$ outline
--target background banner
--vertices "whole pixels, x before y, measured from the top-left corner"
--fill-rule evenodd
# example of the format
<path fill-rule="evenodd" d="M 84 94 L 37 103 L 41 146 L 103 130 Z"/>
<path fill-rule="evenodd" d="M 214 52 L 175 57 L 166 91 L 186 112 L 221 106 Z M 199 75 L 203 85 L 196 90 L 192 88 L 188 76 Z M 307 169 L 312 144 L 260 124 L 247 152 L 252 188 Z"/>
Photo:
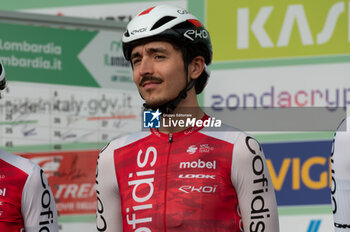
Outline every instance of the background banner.
<path fill-rule="evenodd" d="M 317 3 L 319 10 L 314 11 L 315 2 L 310 0 L 306 1 L 297 1 L 293 0 L 283 1 L 264 0 L 260 2 L 239 0 L 238 1 L 222 0 L 219 5 L 212 0 L 207 0 L 207 25 L 213 39 L 214 59 L 218 61 L 244 60 L 285 58 L 290 57 L 303 57 L 325 55 L 340 55 L 349 54 L 350 50 L 349 24 L 347 23 L 349 16 L 349 3 L 346 1 L 320 1 Z"/>
<path fill-rule="evenodd" d="M 95 231 L 94 198 L 93 188 L 97 154 L 110 140 L 140 129 L 141 121 L 139 112 L 142 102 L 132 81 L 132 74 L 129 64 L 123 58 L 121 47 L 121 36 L 124 30 L 84 29 L 74 27 L 38 26 L 0 21 L 0 58 L 5 64 L 9 85 L 1 104 L 0 143 L 5 150 L 28 157 L 41 165 L 49 177 L 50 184 L 53 189 L 61 216 L 59 220 L 62 231 Z M 213 42 L 214 59 L 209 68 L 212 72 L 206 90 L 199 97 L 201 105 L 214 110 L 223 107 L 234 113 L 236 109 L 255 108 L 274 109 L 284 107 L 326 107 L 329 111 L 338 110 L 345 112 L 350 103 L 350 3 L 344 0 L 319 1 L 315 12 L 315 2 L 310 0 L 260 1 L 169 0 L 165 1 L 127 0 L 20 0 L 3 3 L 0 10 L 20 11 L 30 13 L 113 20 L 126 23 L 139 11 L 159 3 L 172 4 L 188 9 L 206 24 Z M 329 159 L 333 132 L 329 127 L 327 131 L 250 131 L 263 147 L 276 192 L 279 209 L 281 231 L 328 232 L 333 230 L 329 190 Z"/>
<path fill-rule="evenodd" d="M 10 80 L 42 83 L 59 84 L 81 86 L 116 88 L 135 88 L 132 79 L 130 64 L 124 60 L 121 45 L 121 40 L 122 32 L 98 30 L 91 31 L 83 30 L 73 30 L 61 28 L 50 28 L 39 26 L 32 26 L 0 23 L 0 27 L 3 32 L 0 37 L 0 58 L 6 68 L 6 71 Z"/>

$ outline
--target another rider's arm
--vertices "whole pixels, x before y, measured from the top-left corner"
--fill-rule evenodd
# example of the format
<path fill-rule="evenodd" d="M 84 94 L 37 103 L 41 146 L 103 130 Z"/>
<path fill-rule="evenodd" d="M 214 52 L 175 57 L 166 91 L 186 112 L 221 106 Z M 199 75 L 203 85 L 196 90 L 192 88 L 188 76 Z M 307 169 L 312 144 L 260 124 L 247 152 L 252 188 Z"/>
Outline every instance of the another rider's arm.
<path fill-rule="evenodd" d="M 29 175 L 25 184 L 22 194 L 22 198 L 21 209 L 24 222 L 24 227 L 26 232 L 48 231 L 53 232 L 58 232 L 57 213 L 54 197 L 51 190 L 46 177 L 42 169 L 38 165 L 34 165 L 32 171 Z"/>
<path fill-rule="evenodd" d="M 350 231 L 350 117 L 348 117 L 346 122 L 345 119 L 339 127 L 334 138 L 333 149 L 331 156 L 332 178 L 331 197 L 333 210 L 334 226 L 336 232 L 340 232 Z"/>
<path fill-rule="evenodd" d="M 237 194 L 240 209 L 243 223 L 244 231 L 264 231 L 279 232 L 279 226 L 277 206 L 274 189 L 264 155 L 260 145 L 255 139 L 243 133 L 242 132 L 234 146 L 231 173 L 231 179 Z"/>
<path fill-rule="evenodd" d="M 121 203 L 119 190 L 116 175 L 114 159 L 114 148 L 109 144 L 100 154 L 97 162 L 96 179 L 97 206 L 97 211 L 96 226 L 98 231 L 122 232 L 122 224 Z"/>

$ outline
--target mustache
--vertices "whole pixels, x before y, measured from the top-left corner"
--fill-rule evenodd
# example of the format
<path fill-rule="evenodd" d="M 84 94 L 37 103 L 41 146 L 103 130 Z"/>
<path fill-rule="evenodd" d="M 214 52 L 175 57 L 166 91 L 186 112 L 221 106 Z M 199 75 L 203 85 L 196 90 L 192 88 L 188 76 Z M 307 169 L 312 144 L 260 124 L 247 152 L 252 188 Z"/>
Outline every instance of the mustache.
<path fill-rule="evenodd" d="M 162 82 L 164 81 L 160 78 L 152 76 L 145 76 L 147 77 L 143 77 L 139 84 L 139 86 L 141 86 L 147 81 L 151 81 Z"/>

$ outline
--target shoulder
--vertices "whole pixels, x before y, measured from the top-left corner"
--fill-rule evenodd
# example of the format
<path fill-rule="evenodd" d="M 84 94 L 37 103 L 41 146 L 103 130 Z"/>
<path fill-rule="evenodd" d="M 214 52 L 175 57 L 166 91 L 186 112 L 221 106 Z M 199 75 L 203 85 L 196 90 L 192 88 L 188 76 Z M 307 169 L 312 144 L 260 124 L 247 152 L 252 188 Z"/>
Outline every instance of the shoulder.
<path fill-rule="evenodd" d="M 336 176 L 342 177 L 346 179 L 349 179 L 350 171 L 349 167 L 350 163 L 350 117 L 347 118 L 343 120 L 343 121 L 339 126 L 336 132 L 334 137 L 331 157 L 332 159 L 332 168 L 336 170 Z"/>
<path fill-rule="evenodd" d="M 115 151 L 121 149 L 126 148 L 130 145 L 143 139 L 152 134 L 151 133 L 150 131 L 142 131 L 135 133 L 118 138 L 115 139 L 109 142 L 101 151 L 98 158 L 98 164 L 99 166 L 104 165 L 109 165 L 112 163 L 110 162 L 114 160 L 114 155 Z"/>
<path fill-rule="evenodd" d="M 349 116 L 343 120 L 339 125 L 336 132 L 336 135 L 338 135 L 338 134 L 342 136 L 343 137 L 349 137 L 350 135 L 350 116 Z"/>
<path fill-rule="evenodd" d="M 227 142 L 232 144 L 236 144 L 241 138 L 243 136 L 248 135 L 243 131 L 241 131 L 241 130 L 234 127 L 229 126 L 225 124 L 224 123 L 221 127 L 213 130 L 209 129 L 202 130 L 199 132 L 209 137 Z"/>
<path fill-rule="evenodd" d="M 239 150 L 240 152 L 244 151 L 253 153 L 256 149 L 257 150 L 261 151 L 261 147 L 258 141 L 251 135 L 250 134 L 239 129 L 225 124 L 223 124 L 220 128 L 213 130 L 205 129 L 207 130 L 202 130 L 199 132 L 209 137 L 220 140 L 230 143 L 234 145 L 234 150 Z"/>
<path fill-rule="evenodd" d="M 26 158 L 21 157 L 21 156 L 8 153 L 4 151 L 0 151 L 0 159 L 6 163 L 2 164 L 1 168 L 5 168 L 9 171 L 16 174 L 9 176 L 9 181 L 15 186 L 18 191 L 22 192 L 22 199 L 30 199 L 39 191 L 42 186 L 46 188 L 47 184 L 46 178 L 44 173 L 38 164 Z"/>
<path fill-rule="evenodd" d="M 334 139 L 334 152 L 344 155 L 349 155 L 350 157 L 350 116 L 349 116 L 341 122 L 335 134 Z"/>
<path fill-rule="evenodd" d="M 30 175 L 33 171 L 34 169 L 39 168 L 41 168 L 36 163 L 30 160 L 23 157 L 6 152 L 2 150 L 0 150 L 0 159 L 12 166 L 13 166 L 13 168 L 20 170 L 28 175 Z"/>
<path fill-rule="evenodd" d="M 252 166 L 254 162 L 258 160 L 258 161 L 265 162 L 265 157 L 261 146 L 259 142 L 255 139 L 253 135 L 243 131 L 235 131 L 226 134 L 230 137 L 234 139 L 233 144 L 232 159 L 231 167 L 236 170 L 247 169 L 247 167 Z"/>
<path fill-rule="evenodd" d="M 142 139 L 150 135 L 152 133 L 148 131 L 141 131 L 136 133 L 135 133 L 118 138 L 114 139 L 107 144 L 101 151 L 101 153 L 108 153 L 108 152 L 116 150 L 129 145 Z"/>
<path fill-rule="evenodd" d="M 234 146 L 244 146 L 251 151 L 254 146 L 258 146 L 260 150 L 261 149 L 260 145 L 256 139 L 251 135 L 250 134 L 239 129 L 228 125 L 223 124 L 220 128 L 221 129 L 211 130 L 202 130 L 201 133 L 213 138 L 225 141 L 229 143 L 234 144 Z"/>

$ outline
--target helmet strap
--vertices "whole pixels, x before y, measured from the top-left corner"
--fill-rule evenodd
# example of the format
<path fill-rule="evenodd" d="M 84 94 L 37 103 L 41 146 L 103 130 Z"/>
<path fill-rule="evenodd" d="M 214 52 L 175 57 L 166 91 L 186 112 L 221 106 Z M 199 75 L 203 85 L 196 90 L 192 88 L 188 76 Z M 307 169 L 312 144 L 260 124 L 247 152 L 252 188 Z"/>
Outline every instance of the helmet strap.
<path fill-rule="evenodd" d="M 143 104 L 144 110 L 155 110 L 159 109 L 161 113 L 165 114 L 169 114 L 170 113 L 177 107 L 181 100 L 186 98 L 187 97 L 187 93 L 195 84 L 196 80 L 194 79 L 192 79 L 188 81 L 188 66 L 186 61 L 184 61 L 185 65 L 185 72 L 186 84 L 184 88 L 179 93 L 177 97 L 167 102 L 160 106 L 151 106 L 145 103 Z"/>
<path fill-rule="evenodd" d="M 181 100 L 186 98 L 187 96 L 187 91 L 191 89 L 194 86 L 195 80 L 194 81 L 193 79 L 186 83 L 186 87 L 182 90 L 179 93 L 177 97 L 167 102 L 160 106 L 151 106 L 145 103 L 143 104 L 144 110 L 155 110 L 159 109 L 163 114 L 168 114 L 170 113 L 177 107 Z"/>
<path fill-rule="evenodd" d="M 188 68 L 187 53 L 186 48 L 185 50 L 183 46 L 182 48 L 182 54 L 184 62 L 185 74 L 186 85 L 185 86 L 179 93 L 177 97 L 167 102 L 160 106 L 151 106 L 145 103 L 143 104 L 144 110 L 155 110 L 159 109 L 161 113 L 165 114 L 169 114 L 170 113 L 177 107 L 181 100 L 186 98 L 187 96 L 187 92 L 195 85 L 196 79 L 190 79 L 188 82 Z"/>

